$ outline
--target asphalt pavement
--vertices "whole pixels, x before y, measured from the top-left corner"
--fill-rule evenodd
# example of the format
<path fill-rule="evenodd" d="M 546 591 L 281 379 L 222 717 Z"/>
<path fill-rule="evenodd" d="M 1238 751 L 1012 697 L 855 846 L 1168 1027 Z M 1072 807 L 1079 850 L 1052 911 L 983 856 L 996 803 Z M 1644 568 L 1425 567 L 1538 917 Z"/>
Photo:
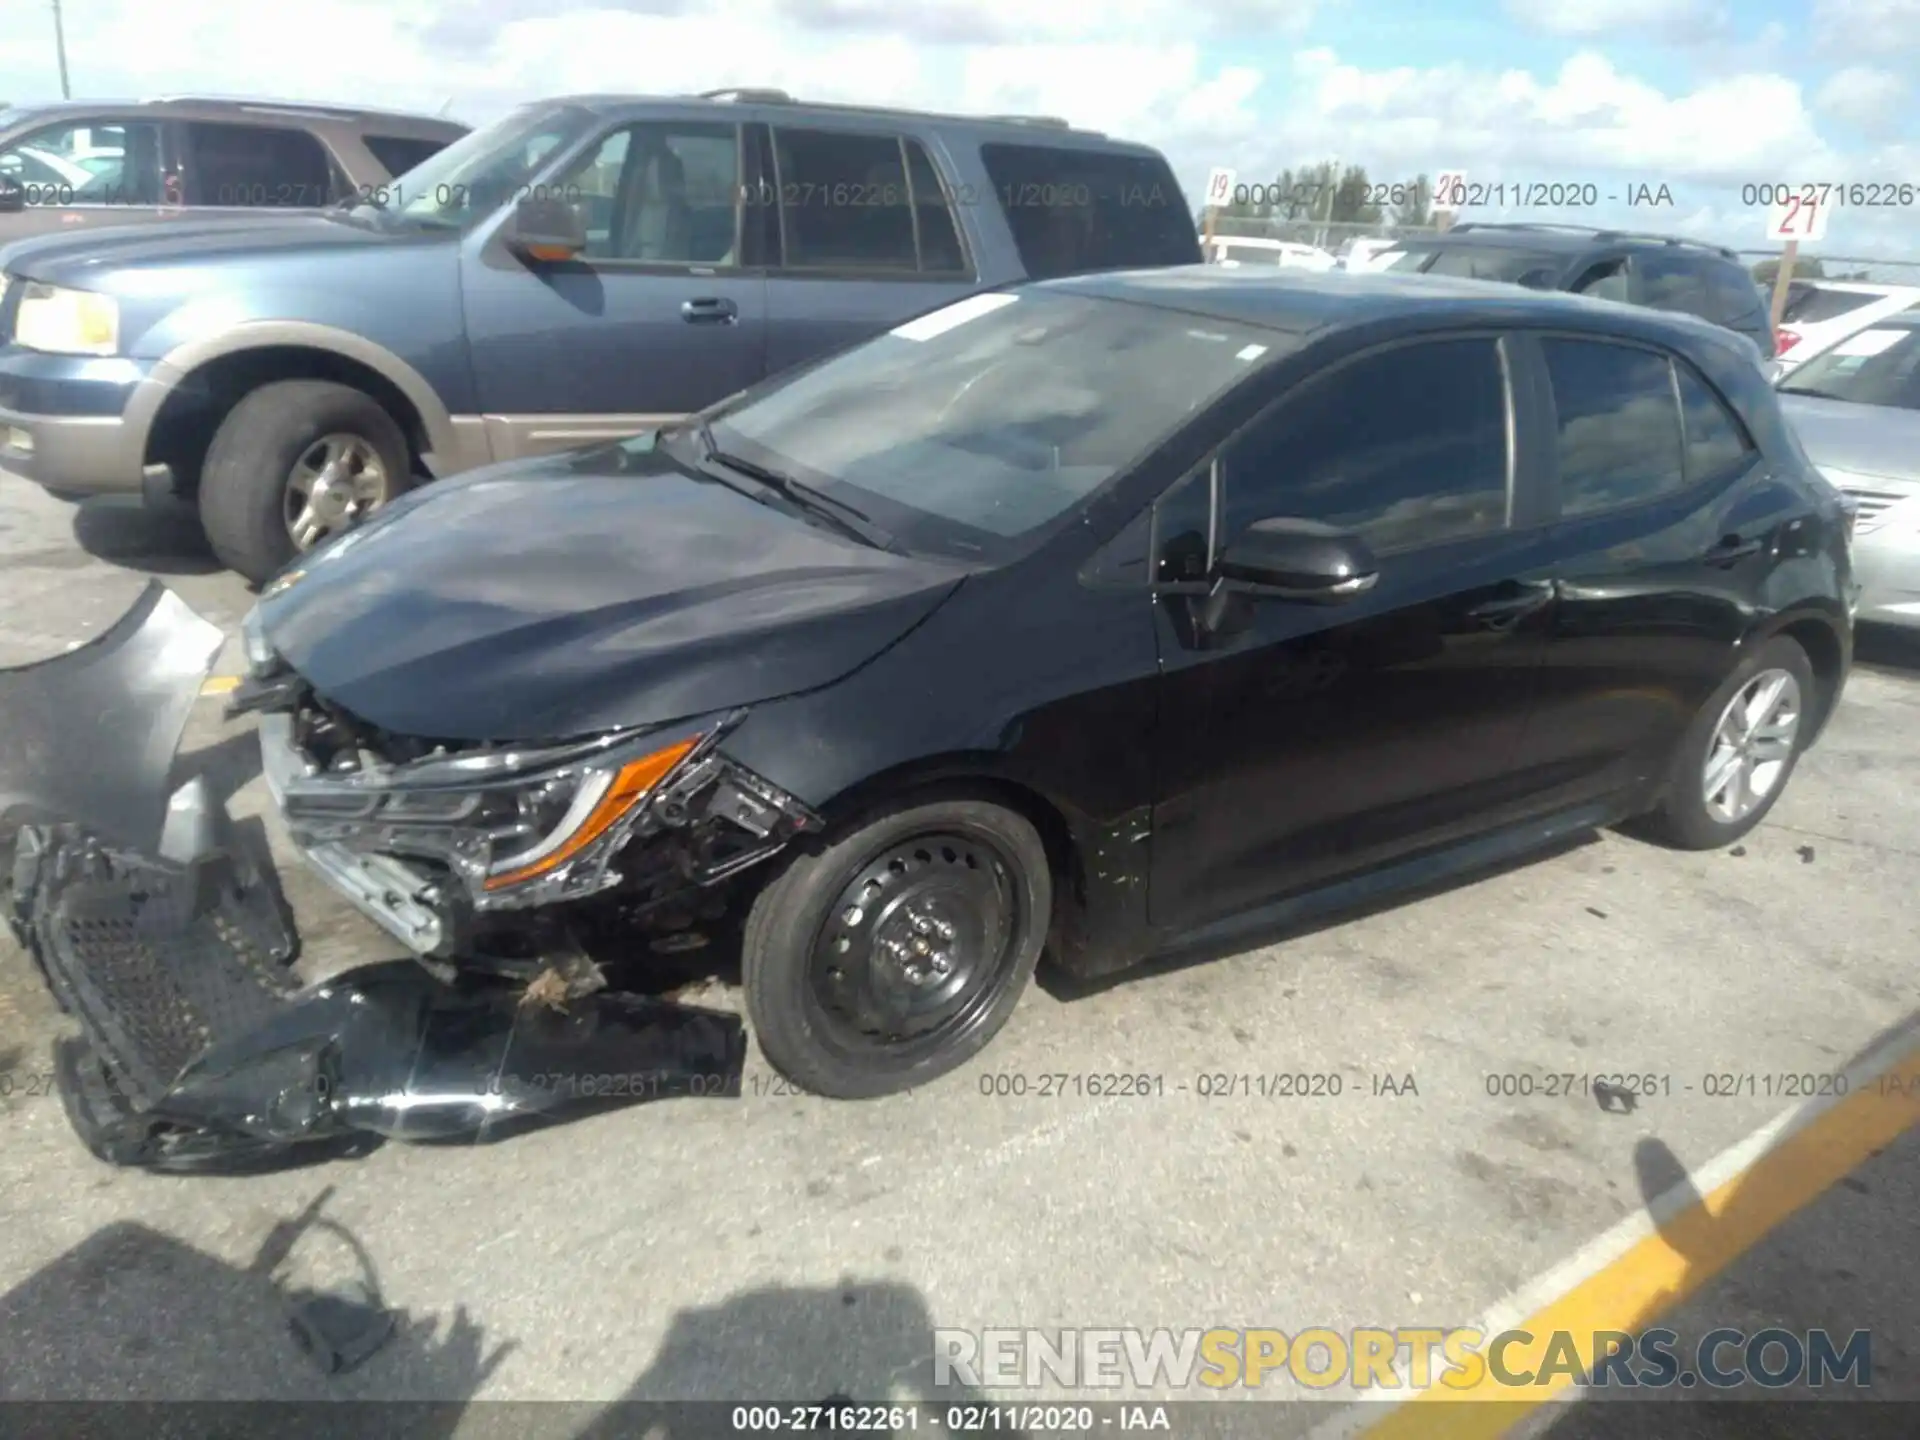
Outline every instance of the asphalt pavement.
<path fill-rule="evenodd" d="M 1044 976 L 999 1038 L 967 1070 L 901 1098 L 842 1104 L 788 1093 L 755 1054 L 739 1100 L 676 1100 L 600 1115 L 484 1146 L 380 1146 L 359 1157 L 244 1179 L 167 1178 L 107 1168 L 81 1150 L 43 1081 L 58 1015 L 21 953 L 0 933 L 0 1398 L 517 1400 L 574 1402 L 546 1413 L 556 1433 L 578 1433 L 615 1398 L 792 1399 L 930 1394 L 934 1327 L 1386 1327 L 1464 1324 L 1554 1298 L 1541 1287 L 1678 1188 L 1718 1194 L 1721 1158 L 1793 1106 L 1777 1090 L 1709 1097 L 1705 1076 L 1833 1074 L 1914 1021 L 1920 897 L 1920 662 L 1914 648 L 1874 641 L 1831 727 L 1768 822 L 1734 852 L 1678 855 L 1610 831 L 1466 884 L 1198 965 L 1163 966 L 1087 994 Z M 1690 1327 L 1872 1329 L 1878 1393 L 1915 1392 L 1916 1146 L 1875 1139 L 1815 1198 L 1755 1172 L 1746 1200 L 1787 1216 L 1672 1243 L 1691 1281 L 1648 1297 L 1603 1289 L 1586 1316 L 1632 1329 L 1663 1313 Z M 111 624 L 154 574 L 231 634 L 251 600 L 185 530 L 113 501 L 70 506 L 0 473 L 0 666 L 54 655 Z M 327 1376 L 299 1354 L 282 1320 L 287 1287 L 367 1272 L 403 1319 L 393 1342 L 351 1374 Z M 395 952 L 280 851 L 308 967 L 327 971 Z M 265 803 L 248 723 L 226 724 L 214 699 L 199 705 L 183 748 L 246 816 Z M 1627 1073 L 1663 1078 L 1633 1109 L 1605 1108 L 1587 1091 L 1550 1098 L 1500 1076 Z M 1559 1440 L 1652 1432 L 1639 1412 L 1615 1419 L 1592 1401 L 1533 1417 Z M 1279 1099 L 1252 1083 L 1202 1099 L 1199 1076 L 1340 1075 L 1339 1096 Z M 1040 1075 L 1154 1076 L 1143 1097 L 1038 1096 Z M 1302 1433 L 1335 1417 L 1337 1390 L 1272 1413 L 1261 1434 Z M 1272 1399 L 1306 1393 L 1272 1380 Z"/>

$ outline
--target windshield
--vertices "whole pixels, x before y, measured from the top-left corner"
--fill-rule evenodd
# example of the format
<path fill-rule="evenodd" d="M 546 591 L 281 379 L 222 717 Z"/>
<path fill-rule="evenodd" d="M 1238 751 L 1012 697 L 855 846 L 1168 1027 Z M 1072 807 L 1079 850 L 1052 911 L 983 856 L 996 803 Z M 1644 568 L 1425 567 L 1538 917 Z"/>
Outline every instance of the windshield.
<path fill-rule="evenodd" d="M 1801 394 L 1870 405 L 1920 409 L 1920 324 L 1886 325 L 1861 331 L 1798 367 L 1790 382 L 1778 387 L 1782 393 Z"/>
<path fill-rule="evenodd" d="M 1551 287 L 1562 268 L 1560 260 L 1551 254 L 1510 249 L 1461 245 L 1457 246 L 1404 248 L 1379 257 L 1378 268 L 1401 272 L 1417 271 L 1441 276 L 1533 285 L 1537 288 Z"/>
<path fill-rule="evenodd" d="M 378 208 L 419 223 L 465 229 L 510 202 L 555 153 L 581 138 L 596 121 L 591 112 L 577 107 L 543 105 L 519 108 L 495 123 L 465 135 L 374 193 L 385 201 Z"/>
<path fill-rule="evenodd" d="M 922 317 L 805 372 L 723 414 L 713 426 L 717 446 L 799 479 L 861 509 L 909 546 L 970 557 L 1004 558 L 1038 540 L 1038 532 L 1149 451 L 1157 442 L 1291 341 L 1275 332 L 1149 306 L 1055 292 L 983 293 Z"/>

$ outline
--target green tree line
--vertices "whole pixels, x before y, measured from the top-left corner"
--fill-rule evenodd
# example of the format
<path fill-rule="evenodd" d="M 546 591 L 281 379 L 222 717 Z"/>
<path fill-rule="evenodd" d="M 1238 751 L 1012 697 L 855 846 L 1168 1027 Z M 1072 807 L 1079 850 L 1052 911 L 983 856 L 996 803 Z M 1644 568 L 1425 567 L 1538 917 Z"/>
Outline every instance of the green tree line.
<path fill-rule="evenodd" d="M 1406 181 L 1373 182 L 1364 167 L 1349 165 L 1336 170 L 1333 161 L 1283 170 L 1271 182 L 1238 181 L 1235 199 L 1216 213 L 1224 217 L 1261 220 L 1378 224 L 1384 222 L 1402 226 L 1430 226 L 1433 222 L 1431 181 L 1425 174 Z"/>

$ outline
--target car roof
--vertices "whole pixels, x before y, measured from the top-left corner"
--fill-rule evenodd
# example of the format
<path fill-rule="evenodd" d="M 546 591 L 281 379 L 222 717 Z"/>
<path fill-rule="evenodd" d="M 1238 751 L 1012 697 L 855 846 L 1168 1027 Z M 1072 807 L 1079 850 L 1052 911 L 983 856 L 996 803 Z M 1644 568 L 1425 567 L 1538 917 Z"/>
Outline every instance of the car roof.
<path fill-rule="evenodd" d="M 1117 139 L 1098 131 L 1078 128 L 1055 116 L 999 114 L 975 115 L 901 108 L 805 101 L 773 89 L 732 89 L 687 94 L 591 93 L 558 96 L 535 103 L 541 105 L 581 107 L 609 117 L 630 110 L 672 107 L 696 112 L 721 107 L 752 110 L 759 120 L 790 111 L 797 120 L 810 115 L 828 118 L 863 118 L 896 123 L 936 124 L 945 129 L 964 129 L 990 133 L 1007 141 L 1036 142 L 1066 140 L 1097 143 L 1100 147 L 1157 156 L 1159 152 L 1146 145 Z"/>
<path fill-rule="evenodd" d="M 64 117 L 117 116 L 152 112 L 187 118 L 231 117 L 243 114 L 335 122 L 378 122 L 384 126 L 402 126 L 421 132 L 460 134 L 470 129 L 465 123 L 439 116 L 379 108 L 242 96 L 166 96 L 137 99 L 66 100 L 21 104 L 7 111 L 9 120 L 40 122 Z"/>
<path fill-rule="evenodd" d="M 1814 277 L 1803 280 L 1797 279 L 1790 281 L 1789 290 L 1795 290 L 1804 285 L 1807 289 L 1890 297 L 1912 292 L 1920 292 L 1920 286 L 1857 281 L 1843 281 Z"/>
<path fill-rule="evenodd" d="M 1501 282 L 1377 271 L 1247 271 L 1204 265 L 1096 273 L 1036 282 L 1026 288 L 1141 304 L 1305 337 L 1394 318 L 1452 319 L 1462 326 L 1527 323 L 1593 331 L 1669 345 L 1747 343 L 1734 333 L 1696 317 L 1556 291 L 1543 291 Z"/>
<path fill-rule="evenodd" d="M 1655 233 L 1572 225 L 1514 222 L 1463 222 L 1443 231 L 1409 237 L 1395 243 L 1402 248 L 1506 248 L 1568 255 L 1600 247 L 1636 250 L 1666 250 L 1738 262 L 1736 252 L 1712 242 Z"/>

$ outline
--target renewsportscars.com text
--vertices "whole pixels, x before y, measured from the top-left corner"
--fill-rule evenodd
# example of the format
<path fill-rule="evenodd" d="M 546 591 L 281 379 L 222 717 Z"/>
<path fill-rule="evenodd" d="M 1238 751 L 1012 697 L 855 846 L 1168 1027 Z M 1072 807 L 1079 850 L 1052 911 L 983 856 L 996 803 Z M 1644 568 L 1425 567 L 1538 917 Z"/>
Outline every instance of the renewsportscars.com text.
<path fill-rule="evenodd" d="M 1487 1331 L 1470 1327 L 1361 1327 L 1344 1331 L 1313 1327 L 1290 1335 L 1275 1329 L 935 1330 L 935 1381 L 998 1391 L 1031 1388 L 1163 1390 L 1253 1388 L 1290 1381 L 1313 1390 L 1519 1389 L 1572 1383 L 1599 1388 L 1839 1386 L 1867 1387 L 1872 1379 L 1871 1332 L 1857 1329 L 1841 1341 L 1828 1331 L 1716 1329 L 1687 1346 L 1675 1331 Z"/>

